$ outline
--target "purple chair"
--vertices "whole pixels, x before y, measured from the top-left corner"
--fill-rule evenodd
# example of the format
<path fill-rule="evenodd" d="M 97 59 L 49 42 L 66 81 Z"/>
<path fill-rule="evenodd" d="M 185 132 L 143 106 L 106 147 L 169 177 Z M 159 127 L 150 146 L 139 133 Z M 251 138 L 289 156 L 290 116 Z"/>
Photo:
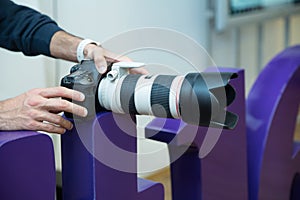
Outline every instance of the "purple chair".
<path fill-rule="evenodd" d="M 92 120 L 83 122 L 75 120 L 75 128 L 71 131 L 65 133 L 62 137 L 62 163 L 63 199 L 69 200 L 82 199 L 117 200 L 123 199 L 138 200 L 163 200 L 164 196 L 163 185 L 146 180 L 137 178 L 137 150 L 136 129 L 135 125 L 130 116 L 113 114 L 109 112 L 98 113 L 96 118 Z"/>
<path fill-rule="evenodd" d="M 9 132 L 1 131 L 0 134 L 0 200 L 14 200 L 25 199 L 32 200 L 36 199 L 51 200 L 55 199 L 56 180 L 55 177 L 55 165 L 53 147 L 50 137 L 46 135 L 31 131 L 13 131 Z"/>
<path fill-rule="evenodd" d="M 300 45 L 286 49 L 278 55 L 267 65 L 258 78 L 249 94 L 246 105 L 248 113 L 245 113 L 244 84 L 242 71 L 236 70 L 239 75 L 238 79 L 232 80 L 232 84 L 236 90 L 238 95 L 236 99 L 229 109 L 238 114 L 240 118 L 237 127 L 232 131 L 224 130 L 217 144 L 207 156 L 200 159 L 198 154 L 201 150 L 206 132 L 206 128 L 198 128 L 196 136 L 191 138 L 191 133 L 196 130 L 191 126 L 185 124 L 178 120 L 169 120 L 155 119 L 146 127 L 146 134 L 149 138 L 168 143 L 171 159 L 175 160 L 171 165 L 172 191 L 174 200 L 188 199 L 199 200 L 217 200 L 221 199 L 228 200 L 236 199 L 241 200 L 247 199 L 254 200 L 276 199 L 280 200 L 287 199 L 296 200 L 300 199 L 300 158 L 299 153 L 300 145 L 293 140 L 300 99 Z M 176 160 L 178 152 L 183 148 L 188 150 Z M 247 118 L 247 130 L 245 126 L 245 114 Z M 213 138 L 215 133 L 211 132 Z M 187 148 L 188 143 L 192 145 Z"/>
<path fill-rule="evenodd" d="M 245 113 L 244 73 L 242 69 L 219 68 L 218 70 L 222 72 L 232 72 L 238 74 L 238 78 L 231 80 L 230 83 L 236 90 L 236 97 L 232 104 L 229 106 L 228 110 L 239 115 L 239 122 L 234 130 L 225 130 L 221 131 L 220 129 L 200 127 L 189 125 L 179 120 L 166 119 L 161 119 L 157 118 L 148 124 L 145 131 L 146 137 L 163 142 L 168 144 L 170 160 L 173 161 L 170 166 L 171 174 L 172 194 L 173 200 L 191 199 L 193 200 L 208 199 L 221 200 L 219 199 L 230 200 L 235 199 L 242 200 L 247 199 L 247 159 Z M 205 158 L 201 159 L 200 158 L 204 153 Z M 213 150 L 205 156 L 211 149 Z M 225 183 L 230 182 L 230 184 Z"/>
<path fill-rule="evenodd" d="M 249 184 L 249 199 L 253 200 L 276 199 L 287 199 L 296 200 L 300 199 L 300 180 L 299 176 L 300 170 L 300 156 L 299 152 L 300 146 L 299 142 L 294 142 L 294 132 L 298 114 L 300 101 L 300 46 L 295 46 L 287 49 L 280 53 L 272 60 L 267 65 L 261 73 L 250 91 L 247 101 L 247 130 L 248 152 Z"/>

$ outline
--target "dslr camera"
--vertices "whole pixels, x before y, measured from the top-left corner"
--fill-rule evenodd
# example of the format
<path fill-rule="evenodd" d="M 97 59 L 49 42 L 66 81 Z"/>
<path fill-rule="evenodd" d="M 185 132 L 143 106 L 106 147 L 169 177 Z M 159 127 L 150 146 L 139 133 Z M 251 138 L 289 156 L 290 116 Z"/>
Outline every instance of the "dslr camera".
<path fill-rule="evenodd" d="M 80 120 L 86 120 L 95 117 L 95 114 L 101 111 L 111 111 L 115 113 L 123 113 L 135 115 L 149 115 L 157 117 L 181 119 L 186 123 L 201 126 L 233 129 L 236 125 L 239 117 L 225 108 L 235 100 L 235 90 L 229 83 L 231 79 L 236 78 L 238 74 L 232 73 L 212 72 L 190 73 L 183 76 L 167 75 L 158 74 L 154 75 L 130 74 L 127 71 L 132 68 L 143 67 L 144 63 L 130 62 L 121 62 L 109 63 L 107 72 L 103 75 L 99 74 L 92 60 L 84 60 L 83 62 L 72 67 L 69 74 L 62 78 L 61 82 L 61 86 L 80 91 L 85 94 L 85 102 L 73 102 L 88 108 L 88 116 Z M 75 117 L 70 113 L 65 113 L 66 117 L 70 118 Z"/>

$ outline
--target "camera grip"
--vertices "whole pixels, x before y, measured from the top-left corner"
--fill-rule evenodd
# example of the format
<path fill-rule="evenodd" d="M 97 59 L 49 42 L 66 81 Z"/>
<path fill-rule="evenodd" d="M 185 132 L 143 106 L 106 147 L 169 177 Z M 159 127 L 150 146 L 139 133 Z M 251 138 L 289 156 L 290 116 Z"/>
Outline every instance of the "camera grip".
<path fill-rule="evenodd" d="M 101 74 L 97 71 L 94 62 L 91 60 L 86 60 L 81 63 L 72 67 L 70 71 L 70 74 L 62 78 L 61 82 L 61 86 L 81 92 L 85 95 L 85 99 L 83 102 L 75 101 L 71 99 L 66 100 L 71 101 L 76 104 L 85 107 L 88 111 L 88 115 L 84 118 L 76 116 L 76 118 L 88 119 L 93 118 L 98 110 L 101 110 L 99 103 L 96 99 L 97 95 L 97 88 L 99 84 L 101 78 Z M 71 113 L 65 112 L 65 116 L 68 118 L 74 118 L 73 114 Z"/>

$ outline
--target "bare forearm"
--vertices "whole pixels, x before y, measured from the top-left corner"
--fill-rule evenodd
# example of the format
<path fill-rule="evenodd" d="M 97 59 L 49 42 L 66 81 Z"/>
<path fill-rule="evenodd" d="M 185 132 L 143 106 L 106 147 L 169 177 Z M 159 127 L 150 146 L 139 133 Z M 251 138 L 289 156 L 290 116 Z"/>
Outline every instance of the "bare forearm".
<path fill-rule="evenodd" d="M 53 36 L 50 43 L 50 52 L 53 57 L 59 58 L 75 62 L 77 61 L 76 52 L 78 44 L 82 41 L 82 39 L 78 37 L 72 35 L 64 31 L 57 31 Z"/>
<path fill-rule="evenodd" d="M 52 56 L 58 58 L 75 62 L 77 62 L 77 48 L 79 44 L 83 39 L 70 34 L 64 31 L 57 31 L 53 36 L 50 43 L 50 52 Z M 100 46 L 98 46 L 94 44 L 87 44 L 84 49 L 83 52 L 85 59 L 93 59 L 95 62 L 97 68 L 100 73 L 104 73 L 106 71 L 107 63 L 106 65 L 105 54 L 105 50 Z"/>
<path fill-rule="evenodd" d="M 67 60 L 77 62 L 77 48 L 79 44 L 83 39 L 79 37 L 74 36 L 64 31 L 57 31 L 53 36 L 50 43 L 50 52 L 52 56 L 58 58 Z M 100 73 L 104 73 L 107 69 L 107 62 L 127 61 L 131 61 L 130 59 L 124 56 L 120 56 L 109 51 L 104 48 L 93 43 L 87 44 L 83 50 L 84 58 L 86 59 L 90 59 L 94 60 L 97 69 Z M 130 70 L 131 73 L 146 74 L 147 72 L 143 67 L 138 69 L 134 69 Z"/>
<path fill-rule="evenodd" d="M 9 99 L 1 101 L 0 102 L 0 130 L 16 130 L 21 127 L 17 127 L 16 116 L 15 117 L 16 111 L 17 109 L 18 111 L 18 102 L 17 104 L 18 98 L 11 98 L 13 99 Z M 15 121 L 15 125 L 14 123 Z"/>

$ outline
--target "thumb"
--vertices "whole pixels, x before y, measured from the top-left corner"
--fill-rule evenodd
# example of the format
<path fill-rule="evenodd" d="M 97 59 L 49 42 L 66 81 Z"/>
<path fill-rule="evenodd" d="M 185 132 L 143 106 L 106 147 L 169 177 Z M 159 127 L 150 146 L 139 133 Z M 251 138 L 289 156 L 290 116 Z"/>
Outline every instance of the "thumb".
<path fill-rule="evenodd" d="M 93 59 L 95 60 L 94 61 L 96 66 L 97 71 L 101 74 L 105 73 L 107 70 L 107 63 L 104 57 L 97 57 Z"/>

